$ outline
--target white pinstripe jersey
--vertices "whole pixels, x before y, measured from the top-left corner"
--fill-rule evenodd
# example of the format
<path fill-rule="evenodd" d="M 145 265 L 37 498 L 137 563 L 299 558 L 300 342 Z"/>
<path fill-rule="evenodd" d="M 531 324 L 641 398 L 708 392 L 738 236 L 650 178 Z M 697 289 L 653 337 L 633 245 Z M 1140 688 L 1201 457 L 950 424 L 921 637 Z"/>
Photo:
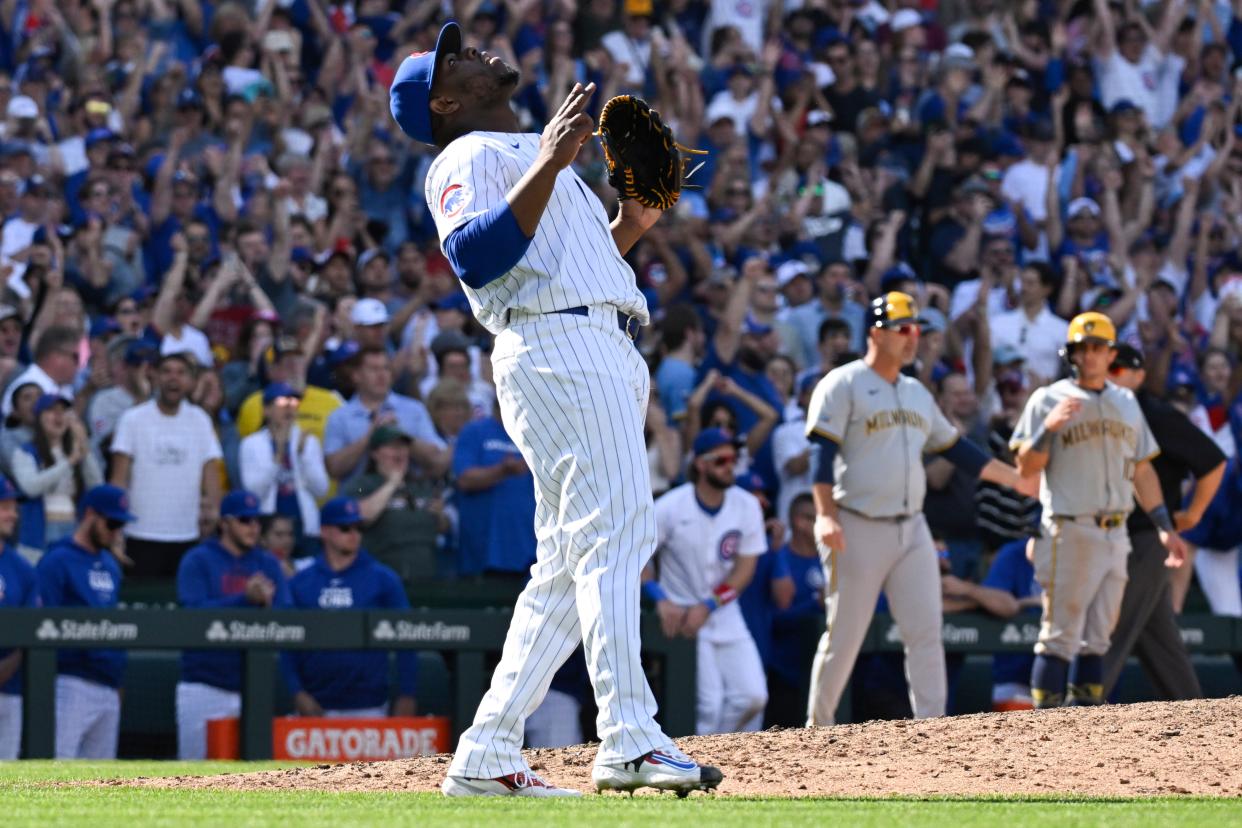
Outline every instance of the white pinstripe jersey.
<path fill-rule="evenodd" d="M 550 199 L 529 248 L 512 270 L 478 290 L 462 285 L 477 319 L 493 334 L 507 328 L 507 313 L 511 308 L 537 314 L 581 306 L 612 305 L 649 323 L 646 299 L 637 287 L 633 271 L 620 254 L 611 235 L 608 218 L 602 203 L 570 168 L 560 171 Z M 425 195 L 442 243 L 452 231 L 506 199 L 507 193 L 535 163 L 541 136 L 533 133 L 472 132 L 451 142 L 434 161 L 426 178 Z"/>

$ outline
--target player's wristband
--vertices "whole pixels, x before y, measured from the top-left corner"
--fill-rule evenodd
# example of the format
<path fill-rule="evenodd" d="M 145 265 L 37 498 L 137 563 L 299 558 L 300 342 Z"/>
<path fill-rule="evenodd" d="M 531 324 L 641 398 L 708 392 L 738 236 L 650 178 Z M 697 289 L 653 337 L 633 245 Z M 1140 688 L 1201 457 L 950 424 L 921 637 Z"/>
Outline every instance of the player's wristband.
<path fill-rule="evenodd" d="M 1031 446 L 1035 451 L 1045 452 L 1048 450 L 1048 446 L 1053 436 L 1052 432 L 1047 431 L 1046 426 L 1041 422 L 1032 435 L 1030 440 Z"/>
<path fill-rule="evenodd" d="M 642 591 L 645 596 L 653 602 L 657 603 L 661 601 L 668 600 L 667 594 L 660 584 L 653 579 L 642 584 Z"/>
<path fill-rule="evenodd" d="M 726 583 L 722 583 L 714 589 L 712 598 L 706 600 L 705 603 L 711 602 L 708 609 L 714 610 L 727 604 L 733 601 L 737 598 L 737 592 L 730 586 Z"/>
<path fill-rule="evenodd" d="M 1153 524 L 1158 528 L 1167 532 L 1173 532 L 1174 528 L 1169 511 L 1165 504 L 1161 504 L 1147 513 Z"/>

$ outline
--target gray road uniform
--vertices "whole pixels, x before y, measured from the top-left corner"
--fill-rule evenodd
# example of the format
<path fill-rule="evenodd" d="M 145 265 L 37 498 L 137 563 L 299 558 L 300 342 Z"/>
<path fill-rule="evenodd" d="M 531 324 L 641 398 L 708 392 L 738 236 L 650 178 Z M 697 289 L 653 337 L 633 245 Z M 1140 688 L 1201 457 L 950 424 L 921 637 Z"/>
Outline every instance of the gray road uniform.
<path fill-rule="evenodd" d="M 1033 392 L 1010 441 L 1014 449 L 1032 438 L 1056 403 L 1067 397 L 1082 400 L 1082 408 L 1048 443 L 1049 460 L 1041 476 L 1042 532 L 1035 542 L 1034 561 L 1037 580 L 1044 589 L 1043 612 L 1036 653 L 1071 661 L 1078 654 L 1100 656 L 1107 652 L 1119 612 L 1127 578 L 1127 558 L 1131 548 L 1125 519 L 1134 507 L 1133 478 L 1136 464 L 1154 458 L 1160 450 L 1131 391 L 1107 382 L 1100 392 L 1082 388 L 1072 380 L 1064 379 Z"/>
<path fill-rule="evenodd" d="M 845 539 L 844 553 L 819 548 L 829 580 L 826 589 L 827 627 L 814 658 L 807 725 L 830 725 L 883 589 L 903 640 L 912 709 L 918 718 L 944 715 L 946 700 L 946 676 L 941 632 L 942 614 L 940 575 L 933 540 L 922 511 L 926 485 L 923 455 L 948 451 L 960 443 L 969 445 L 938 408 L 930 392 L 918 381 L 903 374 L 892 384 L 859 360 L 831 371 L 816 387 L 808 409 L 807 434 L 833 453 L 833 494 Z M 976 472 L 987 460 L 975 447 L 971 456 Z"/>

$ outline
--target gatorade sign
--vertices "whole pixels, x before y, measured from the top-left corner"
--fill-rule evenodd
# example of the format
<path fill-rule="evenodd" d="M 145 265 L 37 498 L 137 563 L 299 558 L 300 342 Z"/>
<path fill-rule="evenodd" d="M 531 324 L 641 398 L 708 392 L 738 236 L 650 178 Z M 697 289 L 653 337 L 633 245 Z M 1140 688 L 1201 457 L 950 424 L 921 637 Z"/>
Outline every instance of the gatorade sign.
<path fill-rule="evenodd" d="M 273 759 L 333 762 L 380 761 L 430 755 L 447 752 L 449 748 L 449 720 L 444 717 L 336 718 L 285 717 L 273 719 Z"/>

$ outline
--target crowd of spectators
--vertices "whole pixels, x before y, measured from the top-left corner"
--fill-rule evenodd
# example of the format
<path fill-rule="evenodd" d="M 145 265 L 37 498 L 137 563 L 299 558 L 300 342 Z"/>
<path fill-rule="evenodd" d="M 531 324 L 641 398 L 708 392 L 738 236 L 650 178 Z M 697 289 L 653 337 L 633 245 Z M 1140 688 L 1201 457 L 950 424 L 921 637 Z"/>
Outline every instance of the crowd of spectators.
<path fill-rule="evenodd" d="M 475 323 L 435 235 L 422 185 L 436 150 L 405 138 L 388 116 L 387 87 L 406 53 L 429 50 L 444 19 L 461 20 L 468 41 L 522 68 L 515 104 L 524 126 L 537 132 L 577 80 L 597 83 L 592 113 L 612 94 L 637 93 L 662 111 L 683 145 L 707 150 L 680 201 L 628 254 L 655 321 L 638 339 L 654 380 L 646 431 L 656 496 L 684 479 L 689 447 L 702 429 L 722 428 L 738 442 L 739 481 L 765 496 L 773 554 L 785 546 L 803 580 L 795 606 L 814 614 L 823 577 L 810 556 L 806 509 L 816 448 L 805 440 L 802 409 L 819 377 L 862 352 L 865 305 L 881 291 L 906 290 L 927 310 L 915 372 L 961 431 L 1005 457 L 1007 438 L 1031 390 L 1057 378 L 1068 317 L 1101 309 L 1147 358 L 1147 388 L 1179 405 L 1230 456 L 1233 481 L 1242 419 L 1242 145 L 1242 2 L 1215 0 L 710 0 L 253 0 L 0 0 L 0 381 L 3 391 L 0 467 L 20 491 L 19 551 L 32 561 L 72 531 L 85 493 L 103 480 L 127 488 L 134 517 L 116 551 L 128 578 L 174 578 L 185 550 L 218 533 L 223 493 L 243 488 L 258 497 L 265 543 L 292 574 L 322 548 L 319 506 L 336 493 L 358 498 L 365 548 L 410 586 L 438 579 L 520 579 L 534 557 L 532 478 L 497 417 L 487 332 Z M 946 556 L 946 595 L 969 596 L 997 550 L 1034 532 L 1038 503 L 966 477 L 938 459 L 929 463 L 928 518 Z M 1236 561 L 1242 526 L 1221 527 L 1204 588 L 1217 612 L 1242 616 Z M 611 210 L 615 205 L 598 144 L 587 142 L 573 168 Z M 799 673 L 769 662 L 781 688 L 798 684 Z"/>

